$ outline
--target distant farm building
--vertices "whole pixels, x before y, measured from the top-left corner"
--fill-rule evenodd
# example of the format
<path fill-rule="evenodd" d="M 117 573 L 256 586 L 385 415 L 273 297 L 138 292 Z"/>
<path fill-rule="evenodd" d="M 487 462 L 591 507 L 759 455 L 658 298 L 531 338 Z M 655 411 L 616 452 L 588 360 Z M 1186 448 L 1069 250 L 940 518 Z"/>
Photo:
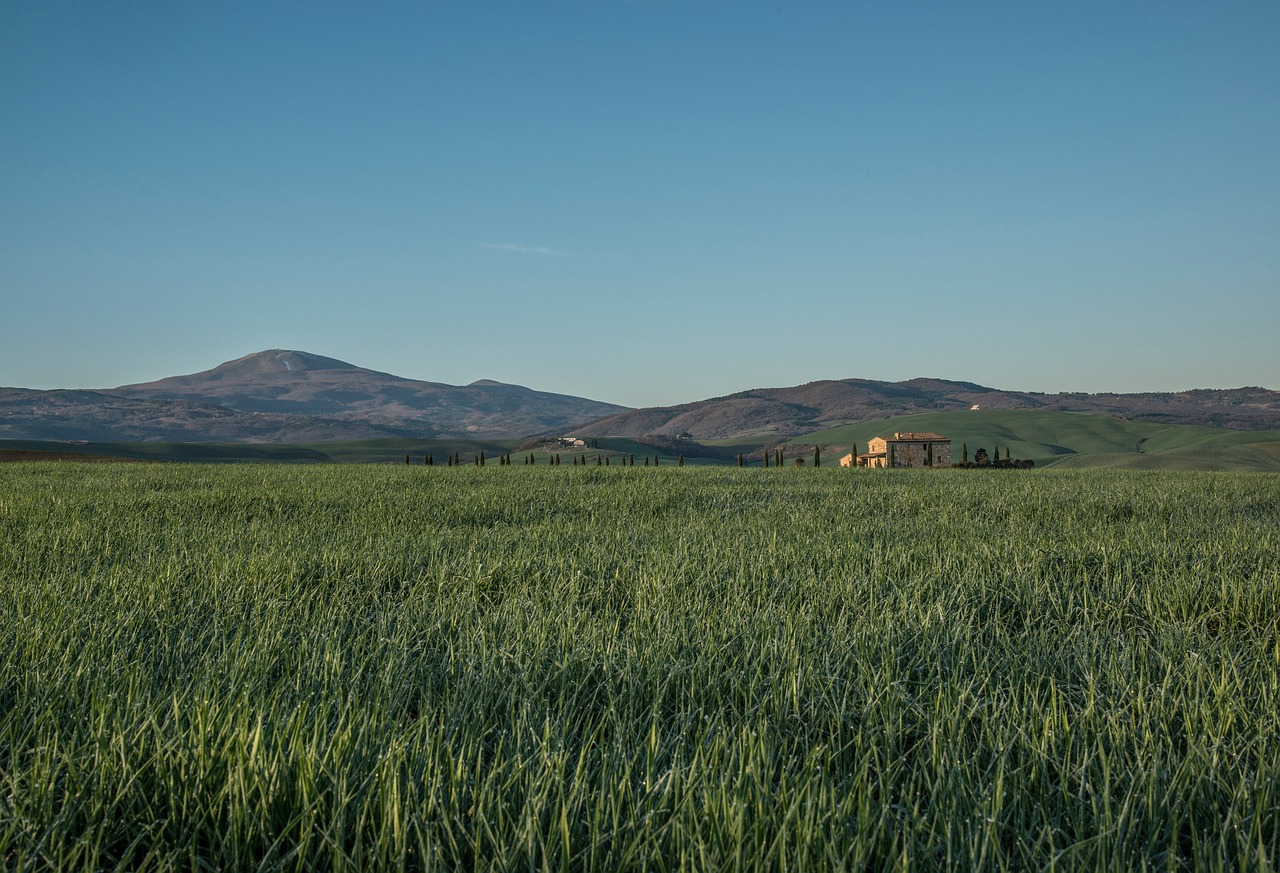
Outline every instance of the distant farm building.
<path fill-rule="evenodd" d="M 915 467 L 951 467 L 950 439 L 931 432 L 895 432 L 892 438 L 875 437 L 869 441 L 867 453 L 858 455 L 856 460 L 857 466 L 906 468 Z M 841 459 L 841 464 L 846 466 L 845 459 Z"/>

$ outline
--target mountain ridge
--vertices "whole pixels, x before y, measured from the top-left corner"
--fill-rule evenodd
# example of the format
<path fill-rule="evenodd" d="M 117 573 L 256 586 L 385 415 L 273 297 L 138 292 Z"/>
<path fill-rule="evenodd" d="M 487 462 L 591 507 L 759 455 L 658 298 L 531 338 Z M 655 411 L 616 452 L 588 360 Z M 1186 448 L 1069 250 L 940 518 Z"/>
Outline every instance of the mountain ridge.
<path fill-rule="evenodd" d="M 626 410 L 624 406 L 488 380 L 464 386 L 410 379 L 357 366 L 344 361 L 297 350 L 269 349 L 240 357 L 204 371 L 108 389 L 82 389 L 73 393 L 10 388 L 0 389 L 0 438 L 15 439 L 293 442 L 398 437 L 516 438 L 573 427 L 594 418 Z"/>
<path fill-rule="evenodd" d="M 485 379 L 461 386 L 395 376 L 303 350 L 269 349 L 230 360 L 208 370 L 109 389 L 53 389 L 0 388 L 0 439 L 291 443 L 380 438 L 453 437 L 507 439 L 570 433 L 603 437 L 689 436 L 706 441 L 752 436 L 791 437 L 840 425 L 908 414 L 980 408 L 1089 412 L 1175 424 L 1194 424 L 1243 430 L 1280 430 L 1280 392 L 1257 387 L 1126 394 L 1066 392 L 1055 394 L 1001 390 L 970 382 L 924 377 L 891 383 L 857 378 L 815 380 L 795 386 L 754 388 L 690 403 L 637 409 Z"/>

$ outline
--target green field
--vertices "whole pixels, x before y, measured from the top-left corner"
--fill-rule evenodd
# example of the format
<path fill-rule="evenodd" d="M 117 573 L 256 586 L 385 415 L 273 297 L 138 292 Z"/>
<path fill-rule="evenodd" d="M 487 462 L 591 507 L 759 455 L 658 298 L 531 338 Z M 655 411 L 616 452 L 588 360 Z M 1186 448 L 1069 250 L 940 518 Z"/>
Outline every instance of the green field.
<path fill-rule="evenodd" d="M 1185 425 L 1170 425 L 1091 414 L 1015 409 L 916 414 L 848 425 L 808 434 L 791 440 L 792 444 L 847 447 L 856 444 L 864 453 L 869 439 L 909 431 L 932 431 L 952 439 L 953 461 L 961 461 L 961 446 L 966 444 L 971 455 L 978 447 L 1010 449 L 1012 457 L 1033 459 L 1039 465 L 1144 469 L 1264 471 L 1280 472 L 1280 432 L 1244 431 Z"/>
<path fill-rule="evenodd" d="M 1014 458 L 1030 458 L 1039 466 L 1149 470 L 1180 470 L 1280 472 L 1280 432 L 1248 431 L 1125 420 L 1110 416 L 1020 409 L 929 413 L 850 424 L 785 440 L 775 435 L 746 439 L 695 441 L 665 440 L 659 445 L 631 438 L 586 436 L 592 445 L 585 449 L 554 449 L 542 444 L 532 451 L 537 464 L 547 464 L 553 454 L 559 454 L 562 466 L 608 458 L 615 464 L 634 456 L 638 465 L 658 454 L 663 464 L 675 463 L 681 455 L 688 466 L 734 466 L 739 452 L 748 466 L 762 466 L 763 452 L 782 448 L 788 463 L 800 456 L 809 462 L 815 443 L 827 450 L 822 463 L 832 465 L 855 444 L 863 452 L 872 436 L 890 436 L 896 431 L 934 431 L 952 439 L 953 461 L 961 461 L 961 447 L 1009 450 Z M 241 462 L 307 463 L 389 463 L 421 465 L 428 454 L 438 466 L 455 453 L 467 465 L 482 453 L 490 464 L 506 453 L 519 466 L 530 450 L 520 448 L 524 440 L 493 440 L 389 438 L 285 445 L 181 443 L 78 443 L 0 440 L 0 461 L 6 450 L 47 451 L 146 460 L 210 463 Z"/>
<path fill-rule="evenodd" d="M 437 869 L 603 870 L 824 869 L 1269 869 L 1280 850 L 1280 476 L 1224 473 L 891 471 L 686 469 L 48 463 L 0 466 L 0 867 L 6 870 Z"/>

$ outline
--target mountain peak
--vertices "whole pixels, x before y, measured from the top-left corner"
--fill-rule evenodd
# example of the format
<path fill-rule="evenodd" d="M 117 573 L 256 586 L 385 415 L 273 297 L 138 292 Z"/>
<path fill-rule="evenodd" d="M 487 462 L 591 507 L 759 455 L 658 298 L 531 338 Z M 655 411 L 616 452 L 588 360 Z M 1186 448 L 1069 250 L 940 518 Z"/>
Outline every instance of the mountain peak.
<path fill-rule="evenodd" d="M 356 370 L 361 368 L 343 361 L 303 351 L 282 349 L 271 349 L 253 353 L 217 366 L 214 371 L 239 370 L 255 370 L 261 372 L 304 372 L 314 370 Z"/>
<path fill-rule="evenodd" d="M 113 389 L 115 395 L 155 401 L 203 404 L 200 414 L 208 419 L 210 406 L 221 407 L 226 416 L 248 412 L 258 416 L 288 416 L 294 432 L 340 433 L 345 438 L 361 429 L 366 436 L 433 436 L 443 434 L 494 437 L 517 437 L 569 427 L 623 410 L 622 406 L 543 392 L 486 380 L 466 388 L 400 377 L 303 351 L 276 348 L 252 353 L 202 372 Z M 262 418 L 255 427 L 272 419 Z"/>

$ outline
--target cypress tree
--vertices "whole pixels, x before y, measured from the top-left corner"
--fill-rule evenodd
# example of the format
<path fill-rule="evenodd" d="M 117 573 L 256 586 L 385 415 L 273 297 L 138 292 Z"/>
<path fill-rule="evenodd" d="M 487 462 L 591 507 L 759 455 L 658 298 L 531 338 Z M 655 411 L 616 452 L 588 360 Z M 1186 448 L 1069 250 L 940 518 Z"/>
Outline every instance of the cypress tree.
<path fill-rule="evenodd" d="M 968 463 L 969 457 L 968 459 L 967 443 L 962 443 L 962 463 Z"/>
<path fill-rule="evenodd" d="M 1006 446 L 1005 453 L 1005 461 L 1010 460 L 1010 450 L 1009 446 Z"/>
<path fill-rule="evenodd" d="M 764 453 L 764 466 L 767 470 L 770 465 L 769 458 L 769 454 L 767 450 Z"/>
<path fill-rule="evenodd" d="M 602 465 L 602 461 L 601 457 L 597 454 L 597 462 L 596 460 L 597 466 L 598 466 Z"/>
<path fill-rule="evenodd" d="M 605 458 L 605 466 L 610 466 L 610 459 L 607 455 Z"/>
<path fill-rule="evenodd" d="M 815 445 L 813 462 L 813 466 L 816 467 L 820 466 L 820 446 Z"/>
<path fill-rule="evenodd" d="M 740 452 L 737 458 L 737 467 L 743 467 L 744 465 L 743 456 Z"/>
<path fill-rule="evenodd" d="M 410 460 L 410 455 L 406 453 L 405 460 L 405 465 L 410 465 L 411 461 Z"/>
<path fill-rule="evenodd" d="M 647 467 L 649 466 L 649 460 L 647 454 L 644 458 L 644 466 Z"/>
<path fill-rule="evenodd" d="M 683 468 L 684 462 L 683 455 L 681 452 L 678 456 L 678 466 Z"/>
<path fill-rule="evenodd" d="M 659 456 L 656 452 L 654 458 L 654 465 L 655 467 L 659 466 Z"/>

